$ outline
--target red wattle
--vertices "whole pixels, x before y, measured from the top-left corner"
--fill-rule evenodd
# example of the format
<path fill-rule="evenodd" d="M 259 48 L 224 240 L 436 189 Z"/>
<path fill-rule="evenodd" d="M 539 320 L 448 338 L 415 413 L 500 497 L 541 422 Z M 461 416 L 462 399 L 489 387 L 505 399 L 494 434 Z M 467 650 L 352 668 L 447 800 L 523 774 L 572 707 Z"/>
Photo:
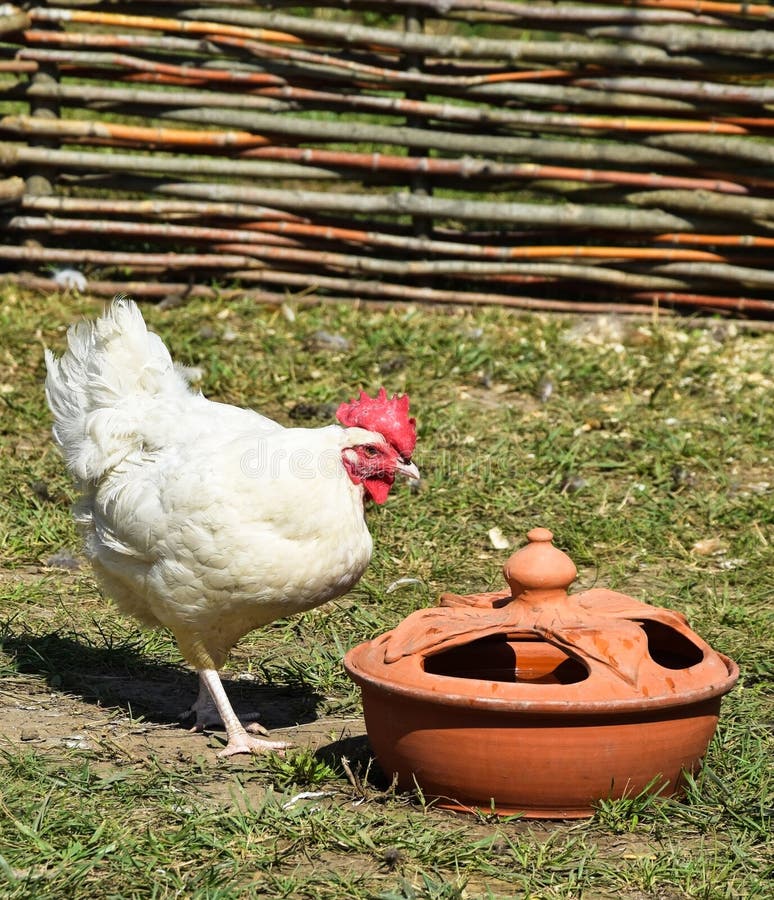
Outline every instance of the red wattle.
<path fill-rule="evenodd" d="M 386 502 L 392 483 L 379 478 L 367 478 L 363 480 L 364 488 L 370 498 L 376 503 L 380 505 Z"/>

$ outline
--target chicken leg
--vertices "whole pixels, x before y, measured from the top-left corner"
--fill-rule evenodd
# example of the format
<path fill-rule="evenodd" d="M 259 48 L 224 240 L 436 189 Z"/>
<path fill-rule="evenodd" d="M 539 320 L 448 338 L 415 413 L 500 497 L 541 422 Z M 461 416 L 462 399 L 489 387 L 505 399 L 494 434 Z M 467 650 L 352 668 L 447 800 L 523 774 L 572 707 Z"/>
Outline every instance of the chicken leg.
<path fill-rule="evenodd" d="M 194 708 L 197 716 L 196 730 L 201 730 L 204 726 L 198 727 L 206 712 L 213 704 L 227 733 L 227 746 L 217 754 L 223 758 L 242 753 L 258 753 L 270 751 L 283 751 L 291 746 L 288 742 L 267 740 L 254 737 L 240 721 L 233 709 L 224 689 L 218 672 L 214 669 L 199 669 L 200 689 Z M 206 702 L 205 694 L 209 695 L 211 703 Z"/>
<path fill-rule="evenodd" d="M 223 722 L 204 681 L 200 673 L 199 680 L 199 691 L 195 701 L 188 710 L 181 714 L 180 719 L 185 720 L 194 715 L 195 720 L 190 732 L 200 733 L 208 728 L 217 727 L 223 727 Z M 259 713 L 250 713 L 239 716 L 240 721 L 248 732 L 262 734 L 268 736 L 269 732 L 259 723 Z"/>

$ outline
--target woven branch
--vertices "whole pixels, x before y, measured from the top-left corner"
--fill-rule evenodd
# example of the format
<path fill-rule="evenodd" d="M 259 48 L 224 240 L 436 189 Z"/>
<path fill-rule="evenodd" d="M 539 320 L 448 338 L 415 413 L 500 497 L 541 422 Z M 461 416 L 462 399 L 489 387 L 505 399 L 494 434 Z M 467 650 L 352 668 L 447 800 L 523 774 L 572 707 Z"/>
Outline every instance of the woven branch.
<path fill-rule="evenodd" d="M 632 288 L 673 289 L 688 286 L 680 280 L 632 274 L 616 270 L 563 263 L 524 263 L 502 262 L 494 263 L 451 260 L 433 261 L 406 261 L 382 259 L 369 256 L 300 249 L 271 243 L 284 240 L 277 236 L 223 229 L 164 224 L 160 225 L 101 220 L 74 220 L 18 216 L 10 219 L 5 226 L 12 231 L 63 231 L 86 234 L 109 234 L 155 238 L 218 241 L 229 241 L 212 248 L 228 255 L 228 259 L 253 257 L 275 264 L 305 265 L 399 277 L 432 275 L 455 276 L 467 279 L 491 275 L 531 275 L 587 281 Z M 252 240 L 250 244 L 232 242 L 245 239 Z M 285 238 L 285 244 L 295 243 Z"/>
<path fill-rule="evenodd" d="M 49 263 L 63 263 L 91 264 L 107 266 L 128 266 L 140 269 L 183 270 L 201 268 L 217 270 L 260 267 L 261 263 L 253 258 L 241 255 L 213 254 L 199 254 L 172 252 L 164 253 L 140 253 L 80 248 L 79 249 L 2 245 L 0 249 L 0 259 L 29 262 L 34 261 Z"/>
<path fill-rule="evenodd" d="M 333 41 L 349 46 L 381 47 L 401 52 L 455 59 L 499 59 L 509 63 L 529 61 L 570 64 L 589 64 L 618 65 L 622 63 L 659 68 L 703 69 L 707 64 L 698 57 L 672 55 L 656 47 L 635 44 L 622 48 L 603 42 L 564 41 L 560 42 L 521 40 L 517 42 L 499 39 L 459 37 L 452 35 L 437 36 L 369 27 L 323 19 L 295 17 L 277 13 L 206 8 L 180 11 L 183 18 L 208 20 L 255 28 L 270 28 L 316 40 Z"/>
<path fill-rule="evenodd" d="M 281 217 L 277 211 L 243 204 L 201 203 L 190 201 L 139 201 L 112 199 L 106 200 L 63 197 L 25 197 L 21 205 L 26 211 L 108 214 L 133 214 L 167 219 L 192 215 L 249 219 L 242 229 L 220 229 L 191 226 L 179 229 L 168 223 L 162 232 L 155 232 L 137 223 L 122 222 L 118 233 L 185 237 L 198 240 L 267 241 L 265 235 L 276 234 L 327 242 L 341 242 L 386 248 L 419 254 L 451 257 L 496 259 L 502 261 L 517 259 L 589 259 L 681 261 L 723 261 L 725 257 L 714 252 L 660 246 L 538 245 L 511 244 L 483 245 L 458 241 L 444 241 L 305 222 Z M 732 246 L 774 247 L 774 239 L 739 237 Z M 40 227 L 62 229 L 66 226 L 59 220 L 47 218 L 38 220 Z M 658 235 L 655 240 L 681 244 L 686 235 Z M 714 236 L 700 235 L 696 238 L 709 243 L 717 241 Z M 89 228 L 79 224 L 72 227 L 81 230 Z"/>
<path fill-rule="evenodd" d="M 748 191 L 743 185 L 729 181 L 610 170 L 581 169 L 565 167 L 499 163 L 483 159 L 444 160 L 426 157 L 405 157 L 282 147 L 272 145 L 262 150 L 243 152 L 242 157 L 297 161 L 305 166 L 262 171 L 269 176 L 324 179 L 338 177 L 349 168 L 365 169 L 371 172 L 412 172 L 449 177 L 497 179 L 559 179 L 653 187 L 714 190 L 726 193 L 743 194 Z M 0 120 L 0 130 L 23 136 L 76 137 L 82 142 L 90 141 L 118 146 L 132 144 L 139 146 L 185 146 L 189 152 L 261 146 L 267 144 L 267 139 L 249 132 L 193 132 L 159 128 L 145 129 L 91 121 L 38 119 L 14 115 Z M 260 175 L 261 169 L 245 169 L 238 163 L 229 169 L 233 175 Z M 184 167 L 193 173 L 217 172 L 218 165 L 202 168 L 193 163 Z M 42 162 L 19 148 L 17 162 Z M 106 166 L 107 162 L 87 156 L 80 165 Z M 120 89 L 96 89 L 99 93 L 110 92 L 111 96 L 133 92 Z M 61 91 L 44 90 L 34 95 L 61 96 Z M 55 156 L 56 164 L 62 164 L 63 156 Z M 121 156 L 120 164 L 132 168 Z"/>
<path fill-rule="evenodd" d="M 305 220 L 291 214 L 267 207 L 240 203 L 213 203 L 202 201 L 182 201 L 153 199 L 127 200 L 113 197 L 109 199 L 60 196 L 39 196 L 27 194 L 21 197 L 20 208 L 30 211 L 85 213 L 107 213 L 165 218 L 173 217 L 246 219 L 257 223 L 272 222 L 299 223 Z"/>
<path fill-rule="evenodd" d="M 667 48 L 670 52 L 683 51 L 716 52 L 763 56 L 774 53 L 774 32 L 761 30 L 735 32 L 727 29 L 705 28 L 687 28 L 676 25 L 655 27 L 644 25 L 640 26 L 612 26 L 588 29 L 591 37 L 599 37 L 621 41 L 634 41 L 653 46 Z"/>
<path fill-rule="evenodd" d="M 4 91 L 18 97 L 47 97 L 77 101 L 78 105 L 95 102 L 111 102 L 125 109 L 127 104 L 139 104 L 153 116 L 152 106 L 193 107 L 215 104 L 220 108 L 270 110 L 277 112 L 298 108 L 302 104 L 324 105 L 331 109 L 344 108 L 431 118 L 440 121 L 485 126 L 535 127 L 544 131 L 575 132 L 583 129 L 645 133 L 677 132 L 690 133 L 745 134 L 748 126 L 717 119 L 711 122 L 672 118 L 666 119 L 602 116 L 499 110 L 486 107 L 466 107 L 367 95 L 352 95 L 290 87 L 276 88 L 275 97 L 297 102 L 285 102 L 265 96 L 249 96 L 199 91 L 175 92 L 61 85 L 55 84 L 20 84 Z M 750 124 L 760 126 L 762 120 L 753 120 Z"/>
<path fill-rule="evenodd" d="M 422 7 L 430 14 L 441 15 L 446 12 L 461 11 L 494 13 L 505 17 L 550 22 L 571 20 L 590 21 L 598 19 L 632 21 L 674 21 L 673 16 L 679 16 L 682 22 L 687 13 L 690 21 L 702 23 L 701 15 L 705 13 L 743 17 L 774 18 L 774 11 L 769 4 L 740 3 L 721 0 L 636 0 L 637 8 L 626 6 L 620 8 L 602 3 L 592 4 L 566 4 L 561 2 L 545 6 L 529 6 L 509 0 L 390 0 L 389 4 L 383 0 L 358 0 L 358 5 L 375 7 L 381 9 L 399 6 Z M 328 5 L 339 6 L 332 0 L 328 0 Z M 610 0 L 611 5 L 618 0 Z"/>
<path fill-rule="evenodd" d="M 637 94 L 690 99 L 702 102 L 713 101 L 725 103 L 739 103 L 761 105 L 774 102 L 774 87 L 737 84 L 728 84 L 668 78 L 619 76 L 620 77 L 585 77 L 576 79 L 572 82 L 580 87 L 598 89 L 603 91 L 610 90 Z"/>
<path fill-rule="evenodd" d="M 356 122 L 345 123 L 229 110 L 208 109 L 204 110 L 174 110 L 162 113 L 161 117 L 194 123 L 234 127 L 261 134 L 281 136 L 307 142 L 312 140 L 330 143 L 368 142 L 424 150 L 432 149 L 447 152 L 479 154 L 482 148 L 482 136 L 437 130 Z M 678 154 L 633 144 L 491 136 L 487 136 L 485 146 L 488 154 L 526 157 L 532 159 L 558 159 L 592 163 L 649 166 L 689 166 L 697 164 L 689 153 Z"/>
<path fill-rule="evenodd" d="M 774 272 L 746 267 L 716 263 L 681 262 L 662 265 L 654 268 L 654 271 L 667 275 L 685 276 L 692 279 L 698 277 L 704 279 L 727 281 L 755 288 L 774 289 Z"/>
<path fill-rule="evenodd" d="M 69 170 L 105 171 L 110 172 L 145 172 L 174 175 L 238 176 L 252 178 L 314 178 L 320 180 L 336 178 L 338 174 L 331 170 L 316 169 L 288 164 L 246 160 L 238 162 L 206 158 L 192 158 L 181 164 L 180 158 L 118 153 L 93 153 L 82 151 L 56 150 L 0 142 L 0 166 L 7 168 L 19 165 L 31 165 Z"/>
<path fill-rule="evenodd" d="M 13 99 L 56 99 L 62 101 L 70 101 L 75 106 L 92 105 L 111 106 L 124 111 L 130 106 L 139 106 L 152 115 L 154 106 L 201 107 L 215 103 L 222 108 L 253 109 L 266 109 L 279 112 L 290 108 L 294 105 L 265 96 L 253 94 L 200 91 L 157 90 L 82 84 L 72 85 L 53 82 L 43 83 L 18 82 L 13 84 L 0 85 L 0 96 L 5 95 Z"/>
<path fill-rule="evenodd" d="M 457 306 L 462 305 L 488 306 L 493 305 L 521 309 L 564 311 L 581 310 L 583 305 L 571 307 L 567 301 L 542 298 L 528 298 L 487 291 L 474 291 L 461 289 L 447 290 L 396 284 L 371 279 L 367 280 L 348 279 L 327 275 L 316 275 L 311 282 L 308 274 L 265 269 L 260 271 L 248 271 L 235 273 L 238 278 L 248 284 L 255 282 L 274 284 L 305 290 L 310 288 L 339 291 L 359 296 L 402 301 L 445 304 Z M 623 301 L 617 309 L 624 312 L 642 312 L 642 306 L 635 311 Z"/>
<path fill-rule="evenodd" d="M 442 159 L 423 156 L 392 156 L 384 153 L 360 154 L 343 151 L 333 151 L 304 148 L 272 146 L 244 152 L 242 157 L 300 161 L 313 165 L 362 169 L 372 172 L 403 172 L 456 178 L 458 186 L 472 179 L 524 179 L 528 180 L 555 179 L 593 183 L 606 183 L 656 188 L 701 189 L 733 194 L 744 194 L 749 191 L 743 184 L 721 179 L 696 178 L 616 170 L 544 165 L 533 163 L 502 163 L 483 158 Z"/>
<path fill-rule="evenodd" d="M 123 125 L 114 123 L 85 120 L 59 120 L 20 116 L 7 116 L 0 120 L 0 131 L 27 136 L 55 136 L 65 140 L 93 139 L 101 143 L 119 144 L 129 142 L 142 146 L 165 146 L 181 147 L 189 151 L 202 150 L 234 149 L 238 150 L 269 144 L 269 139 L 249 132 L 229 132 L 200 131 Z"/>
<path fill-rule="evenodd" d="M 193 84 L 204 82 L 215 82 L 224 83 L 234 87 L 257 87 L 269 85 L 281 85 L 285 80 L 271 73 L 259 71 L 244 71 L 170 64 L 122 53 L 78 52 L 64 50 L 28 49 L 19 50 L 18 58 L 45 63 L 57 63 L 74 70 L 76 66 L 95 67 L 111 67 L 124 68 L 144 73 L 154 77 L 167 75 L 180 80 L 176 83 Z"/>
<path fill-rule="evenodd" d="M 253 38 L 258 40 L 300 43 L 300 39 L 294 35 L 263 28 L 231 26 L 215 21 L 181 21 L 177 18 L 163 18 L 152 16 L 141 16 L 85 10 L 69 10 L 53 8 L 37 7 L 29 10 L 29 17 L 32 22 L 81 23 L 100 26 L 117 26 L 117 27 L 208 35 L 214 33 Z"/>
<path fill-rule="evenodd" d="M 638 206 L 674 209 L 686 212 L 727 217 L 758 220 L 759 225 L 774 230 L 774 200 L 748 197 L 735 197 L 729 202 L 729 198 L 705 191 L 658 190 L 627 195 L 627 201 Z"/>
<path fill-rule="evenodd" d="M 774 47 L 770 5 L 719 0 L 607 0 L 580 3 L 515 0 L 346 0 L 323 14 L 289 15 L 243 0 L 214 0 L 198 11 L 186 0 L 161 0 L 152 4 L 58 2 L 0 9 L 0 31 L 4 38 L 0 100 L 29 104 L 28 113 L 0 119 L 0 198 L 4 239 L 0 257 L 6 267 L 38 269 L 54 263 L 78 265 L 91 280 L 120 271 L 182 297 L 189 282 L 217 277 L 222 286 L 236 276 L 267 302 L 280 302 L 284 291 L 316 291 L 330 298 L 379 302 L 490 303 L 524 309 L 574 309 L 661 304 L 750 315 L 774 314 L 770 261 L 774 246 L 774 88 L 766 61 Z M 364 26 L 362 9 L 406 16 L 393 27 Z"/>
<path fill-rule="evenodd" d="M 49 45 L 62 45 L 73 48 L 104 48 L 128 50 L 151 55 L 168 55 L 182 54 L 207 61 L 207 56 L 218 53 L 217 47 L 205 39 L 185 38 L 153 33 L 132 34 L 128 33 L 107 33 L 87 31 L 65 31 L 48 29 L 26 29 L 24 36 L 27 44 L 37 47 Z"/>
<path fill-rule="evenodd" d="M 394 286 L 394 291 L 378 285 L 376 291 L 354 291 L 354 296 L 322 295 L 304 288 L 299 295 L 288 298 L 287 291 L 274 293 L 256 289 L 214 289 L 204 285 L 192 285 L 180 282 L 121 282 L 98 280 L 89 280 L 88 285 L 89 293 L 110 297 L 119 292 L 127 292 L 133 296 L 168 300 L 172 298 L 184 302 L 195 297 L 214 300 L 249 299 L 262 304 L 280 306 L 292 302 L 293 306 L 310 306 L 328 302 L 366 303 L 383 307 L 397 302 L 450 304 L 455 306 L 472 305 L 502 306 L 506 308 L 547 312 L 613 313 L 621 315 L 651 315 L 650 305 L 621 302 L 584 302 L 490 294 L 485 295 L 456 292 L 450 295 L 445 292 L 437 292 L 439 296 L 415 296 L 419 292 Z M 62 290 L 55 280 L 25 274 L 13 275 L 0 276 L 4 282 L 16 284 L 32 289 L 53 292 Z M 658 313 L 668 317 L 673 313 L 665 308 Z"/>
<path fill-rule="evenodd" d="M 672 150 L 683 150 L 705 155 L 727 158 L 769 166 L 774 165 L 774 144 L 761 142 L 741 140 L 731 137 L 708 135 L 685 135 L 676 134 L 648 137 L 643 141 L 650 146 Z"/>
<path fill-rule="evenodd" d="M 180 183 L 158 187 L 161 192 L 223 201 L 236 199 L 288 209 L 316 212 L 323 211 L 394 216 L 415 215 L 489 222 L 521 223 L 536 227 L 540 225 L 633 231 L 665 230 L 684 231 L 694 230 L 695 224 L 690 220 L 659 211 L 650 211 L 588 205 L 565 204 L 553 206 L 540 204 L 453 200 L 402 193 L 383 195 L 339 194 L 310 191 L 268 189 L 220 184 Z"/>
<path fill-rule="evenodd" d="M 695 105 L 667 100 L 664 96 L 686 97 L 704 102 L 709 98 L 729 102 L 767 102 L 774 94 L 773 89 L 697 82 L 676 82 L 662 78 L 576 79 L 577 87 L 525 84 L 523 72 L 505 73 L 501 71 L 496 74 L 497 83 L 487 76 L 434 77 L 423 72 L 420 81 L 440 92 L 495 98 L 502 97 L 529 98 L 535 101 L 591 104 L 606 107 L 643 110 L 641 95 L 661 95 L 651 100 L 649 107 L 656 110 L 691 109 Z M 143 50 L 184 51 L 197 55 L 207 48 L 213 53 L 218 49 L 214 43 L 205 44 L 187 39 L 170 37 L 41 31 L 29 31 L 27 39 L 36 44 L 64 44 L 76 47 L 94 47 Z M 81 53 L 73 57 L 73 62 L 130 66 L 148 69 L 153 65 L 149 61 L 119 54 L 114 56 L 94 54 L 87 56 Z M 158 61 L 153 70 L 190 83 L 206 76 L 207 70 L 187 70 Z M 361 74 L 378 74 L 382 79 L 400 81 L 417 74 L 365 67 Z M 24 50 L 26 58 L 52 59 L 56 51 Z M 260 72 L 265 83 L 284 84 L 284 78 Z M 287 59 L 289 65 L 299 67 L 308 56 L 295 57 L 291 54 Z M 235 71 L 218 73 L 211 69 L 212 78 L 231 79 Z M 512 78 L 518 86 L 501 83 Z M 331 58 L 325 57 L 326 65 L 331 66 Z M 67 62 L 67 57 L 60 56 L 58 61 Z M 357 67 L 349 60 L 347 67 Z M 363 103 L 369 102 L 369 97 L 363 97 Z M 596 91 L 587 89 L 595 87 L 603 89 Z M 611 95 L 610 88 L 618 92 Z"/>

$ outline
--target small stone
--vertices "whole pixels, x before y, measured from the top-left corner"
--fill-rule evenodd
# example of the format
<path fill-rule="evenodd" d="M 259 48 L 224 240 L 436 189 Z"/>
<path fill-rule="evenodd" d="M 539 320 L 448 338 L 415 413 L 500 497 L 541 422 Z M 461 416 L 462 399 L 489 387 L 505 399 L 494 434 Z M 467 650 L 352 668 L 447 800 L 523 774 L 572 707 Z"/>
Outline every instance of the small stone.
<path fill-rule="evenodd" d="M 385 590 L 385 594 L 390 594 L 403 587 L 416 585 L 422 583 L 419 579 L 411 577 L 402 577 L 392 582 Z"/>
<path fill-rule="evenodd" d="M 50 556 L 44 561 L 47 567 L 68 569 L 72 571 L 78 571 L 81 566 L 80 561 L 68 550 L 64 549 L 56 552 Z"/>
<path fill-rule="evenodd" d="M 30 483 L 30 488 L 35 495 L 42 501 L 51 502 L 53 498 L 50 492 L 48 484 L 45 481 L 37 480 Z"/>
<path fill-rule="evenodd" d="M 399 848 L 393 846 L 385 848 L 382 857 L 383 863 L 387 868 L 392 869 L 396 867 L 401 862 L 402 856 Z"/>
<path fill-rule="evenodd" d="M 280 310 L 282 315 L 286 321 L 292 324 L 296 321 L 296 314 L 292 306 L 286 303 L 281 303 Z"/>
<path fill-rule="evenodd" d="M 348 339 L 342 335 L 337 333 L 333 333 L 323 330 L 318 330 L 313 333 L 306 342 L 309 348 L 343 352 L 350 348 L 350 343 Z"/>
<path fill-rule="evenodd" d="M 672 493 L 680 491 L 682 489 L 688 489 L 694 487 L 696 483 L 696 477 L 694 473 L 679 466 L 673 466 L 671 470 L 671 483 L 670 490 Z"/>
<path fill-rule="evenodd" d="M 337 405 L 332 403 L 321 403 L 299 402 L 289 409 L 288 414 L 291 419 L 298 420 L 321 419 L 332 419 L 335 415 L 337 409 Z"/>
<path fill-rule="evenodd" d="M 499 527 L 493 527 L 488 531 L 488 535 L 491 546 L 496 550 L 503 550 L 508 549 L 512 544 Z"/>
<path fill-rule="evenodd" d="M 398 355 L 380 363 L 378 367 L 379 373 L 385 375 L 392 374 L 401 370 L 404 369 L 408 361 L 406 357 L 402 355 Z"/>
<path fill-rule="evenodd" d="M 569 475 L 560 483 L 560 492 L 563 494 L 571 494 L 579 491 L 586 487 L 588 483 L 586 479 L 579 475 Z"/>
<path fill-rule="evenodd" d="M 40 736 L 39 732 L 33 728 L 22 728 L 20 734 L 20 740 L 23 742 L 30 742 L 38 740 Z"/>
<path fill-rule="evenodd" d="M 53 279 L 57 286 L 61 289 L 67 291 L 75 291 L 83 293 L 87 290 L 88 284 L 87 278 L 79 270 L 72 268 L 63 268 L 54 270 Z"/>
<path fill-rule="evenodd" d="M 725 554 L 727 548 L 724 542 L 719 537 L 710 537 L 695 542 L 691 548 L 692 553 L 696 555 L 705 557 L 712 556 L 719 556 Z"/>
<path fill-rule="evenodd" d="M 536 395 L 539 401 L 543 403 L 546 403 L 554 393 L 554 383 L 548 376 L 541 378 L 541 379 L 537 386 Z"/>

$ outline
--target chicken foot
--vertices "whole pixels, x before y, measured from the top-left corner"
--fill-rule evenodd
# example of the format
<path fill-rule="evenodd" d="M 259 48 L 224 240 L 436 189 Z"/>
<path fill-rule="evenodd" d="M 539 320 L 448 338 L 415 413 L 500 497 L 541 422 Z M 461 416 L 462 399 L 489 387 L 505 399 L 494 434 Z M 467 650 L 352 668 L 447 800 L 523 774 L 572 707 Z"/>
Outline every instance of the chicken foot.
<path fill-rule="evenodd" d="M 235 713 L 229 701 L 217 670 L 213 669 L 200 669 L 199 673 L 200 679 L 200 688 L 205 688 L 213 703 L 226 730 L 228 745 L 216 755 L 223 758 L 242 753 L 258 753 L 272 751 L 281 751 L 290 747 L 287 742 L 266 740 L 255 737 L 248 732 Z M 202 694 L 201 689 L 196 704 L 198 721 L 199 711 L 199 704 Z"/>
<path fill-rule="evenodd" d="M 211 727 L 223 727 L 223 722 L 217 708 L 200 673 L 199 680 L 199 690 L 196 700 L 189 709 L 180 715 L 181 720 L 190 719 L 191 715 L 196 718 L 190 732 L 199 733 Z M 256 712 L 240 715 L 240 721 L 249 733 L 262 734 L 268 736 L 269 732 L 258 722 L 259 716 Z"/>

